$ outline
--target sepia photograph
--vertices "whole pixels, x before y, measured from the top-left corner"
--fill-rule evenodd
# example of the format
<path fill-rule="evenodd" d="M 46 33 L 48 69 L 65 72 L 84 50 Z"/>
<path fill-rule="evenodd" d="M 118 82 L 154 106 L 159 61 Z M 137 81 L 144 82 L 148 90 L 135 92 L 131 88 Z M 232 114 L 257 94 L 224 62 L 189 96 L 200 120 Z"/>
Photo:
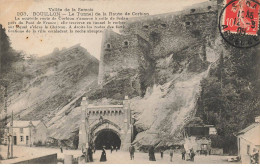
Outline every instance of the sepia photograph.
<path fill-rule="evenodd" d="M 259 11 L 260 0 L 126 0 L 0 0 L 0 164 L 175 164 L 259 164 L 260 134 L 260 32 Z"/>

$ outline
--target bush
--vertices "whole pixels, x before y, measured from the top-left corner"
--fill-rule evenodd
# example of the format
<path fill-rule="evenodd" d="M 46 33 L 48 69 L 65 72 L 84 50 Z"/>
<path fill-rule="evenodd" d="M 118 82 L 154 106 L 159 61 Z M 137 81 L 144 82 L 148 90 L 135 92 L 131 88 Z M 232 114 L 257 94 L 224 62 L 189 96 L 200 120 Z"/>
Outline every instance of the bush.
<path fill-rule="evenodd" d="M 4 160 L 4 159 L 2 155 L 0 155 L 0 160 Z"/>
<path fill-rule="evenodd" d="M 36 146 L 36 147 L 40 146 L 44 146 L 43 145 L 42 141 L 37 141 L 39 142 L 35 142 L 32 144 Z"/>

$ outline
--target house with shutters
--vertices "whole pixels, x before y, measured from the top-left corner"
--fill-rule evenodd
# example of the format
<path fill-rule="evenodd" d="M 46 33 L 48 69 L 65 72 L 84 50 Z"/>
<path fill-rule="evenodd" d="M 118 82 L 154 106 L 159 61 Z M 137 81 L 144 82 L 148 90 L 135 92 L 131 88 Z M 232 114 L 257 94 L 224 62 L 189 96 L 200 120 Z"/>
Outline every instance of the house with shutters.
<path fill-rule="evenodd" d="M 45 143 L 47 139 L 48 136 L 47 135 L 48 133 L 46 125 L 41 121 L 39 120 L 37 121 L 13 121 L 13 127 L 11 131 L 11 125 L 10 121 L 7 125 L 6 135 L 6 139 L 8 135 L 11 136 L 12 134 L 13 138 L 13 143 L 14 145 L 18 145 L 31 146 L 36 144 L 40 142 L 41 143 Z"/>
<path fill-rule="evenodd" d="M 237 138 L 238 148 L 238 154 L 240 157 L 243 164 L 245 164 L 254 163 L 251 161 L 255 161 L 253 159 L 256 154 L 258 154 L 258 164 L 259 162 L 260 141 L 260 116 L 259 116 L 255 118 L 255 122 L 250 125 L 236 134 Z"/>

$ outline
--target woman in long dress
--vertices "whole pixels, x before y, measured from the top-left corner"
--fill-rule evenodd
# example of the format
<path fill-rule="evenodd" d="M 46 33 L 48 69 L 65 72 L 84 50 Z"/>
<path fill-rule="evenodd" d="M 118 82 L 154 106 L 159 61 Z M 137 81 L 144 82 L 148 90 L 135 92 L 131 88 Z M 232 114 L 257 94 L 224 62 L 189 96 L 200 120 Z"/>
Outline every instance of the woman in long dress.
<path fill-rule="evenodd" d="M 100 162 L 104 162 L 107 161 L 106 157 L 106 153 L 105 148 L 103 145 L 101 157 L 100 160 Z"/>
<path fill-rule="evenodd" d="M 154 153 L 154 147 L 152 145 L 149 150 L 149 160 L 152 161 L 156 161 Z"/>

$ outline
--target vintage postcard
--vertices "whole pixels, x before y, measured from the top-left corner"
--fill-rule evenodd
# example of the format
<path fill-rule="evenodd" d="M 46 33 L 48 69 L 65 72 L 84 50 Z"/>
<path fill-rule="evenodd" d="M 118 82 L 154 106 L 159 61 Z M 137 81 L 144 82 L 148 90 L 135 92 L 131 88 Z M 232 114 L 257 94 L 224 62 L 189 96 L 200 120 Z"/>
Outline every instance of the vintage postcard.
<path fill-rule="evenodd" d="M 5 164 L 259 164 L 260 134 L 260 44 L 259 0 L 127 0 L 0 0 L 0 163 Z"/>

